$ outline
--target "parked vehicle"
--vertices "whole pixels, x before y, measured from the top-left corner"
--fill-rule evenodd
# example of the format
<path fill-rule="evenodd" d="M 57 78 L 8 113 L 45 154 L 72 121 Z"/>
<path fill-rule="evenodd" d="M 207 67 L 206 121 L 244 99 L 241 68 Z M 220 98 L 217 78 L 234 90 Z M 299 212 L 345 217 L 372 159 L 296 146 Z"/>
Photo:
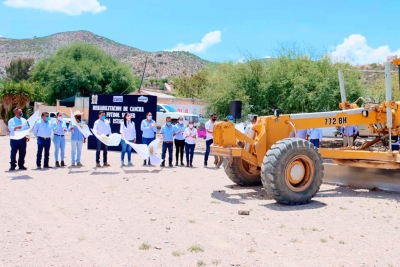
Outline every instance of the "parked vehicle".
<path fill-rule="evenodd" d="M 171 117 L 172 124 L 176 124 L 181 115 L 184 119 L 184 123 L 186 124 L 191 120 L 193 120 L 195 128 L 199 126 L 199 119 L 198 115 L 187 113 L 183 113 L 179 112 L 173 107 L 169 105 L 165 104 L 157 104 L 157 116 L 156 123 L 157 127 L 160 127 L 165 124 L 166 118 L 167 117 Z"/>

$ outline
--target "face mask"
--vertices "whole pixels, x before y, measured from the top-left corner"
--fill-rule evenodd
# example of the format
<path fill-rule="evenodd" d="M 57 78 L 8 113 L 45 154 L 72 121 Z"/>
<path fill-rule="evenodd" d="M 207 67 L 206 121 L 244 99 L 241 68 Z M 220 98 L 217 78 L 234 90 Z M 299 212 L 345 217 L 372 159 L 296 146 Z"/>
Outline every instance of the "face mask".
<path fill-rule="evenodd" d="M 63 121 L 63 117 L 61 116 L 59 117 L 58 118 L 59 121 Z"/>
<path fill-rule="evenodd" d="M 23 112 L 20 112 L 19 115 L 21 118 L 23 116 Z"/>
<path fill-rule="evenodd" d="M 104 115 L 100 117 L 102 118 L 100 119 L 105 120 L 106 118 L 106 116 Z"/>
<path fill-rule="evenodd" d="M 183 120 L 179 120 L 179 124 L 183 124 Z"/>
<path fill-rule="evenodd" d="M 171 125 L 171 122 L 169 122 L 165 123 L 169 126 Z"/>
<path fill-rule="evenodd" d="M 150 120 L 152 119 L 152 116 L 147 116 L 147 119 Z"/>
<path fill-rule="evenodd" d="M 45 120 L 46 122 L 50 121 L 50 117 L 46 117 Z"/>
<path fill-rule="evenodd" d="M 189 128 L 192 129 L 194 125 L 193 124 L 189 124 Z"/>
<path fill-rule="evenodd" d="M 234 120 L 229 120 L 230 122 L 234 122 Z"/>

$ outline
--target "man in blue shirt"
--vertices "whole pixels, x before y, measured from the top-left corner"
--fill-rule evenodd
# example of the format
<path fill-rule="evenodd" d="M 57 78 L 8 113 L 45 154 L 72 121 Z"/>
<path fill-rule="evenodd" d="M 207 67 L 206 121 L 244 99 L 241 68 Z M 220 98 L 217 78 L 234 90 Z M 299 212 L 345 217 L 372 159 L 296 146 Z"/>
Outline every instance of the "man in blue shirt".
<path fill-rule="evenodd" d="M 172 125 L 171 122 L 171 117 L 167 117 L 166 120 L 166 124 L 165 124 L 161 127 L 160 134 L 162 134 L 163 138 L 162 151 L 162 160 L 161 167 L 165 167 L 165 161 L 166 151 L 168 148 L 169 158 L 169 167 L 173 167 L 172 162 L 173 159 L 172 155 L 173 145 L 173 139 L 176 134 L 175 129 Z"/>
<path fill-rule="evenodd" d="M 51 168 L 49 165 L 49 152 L 51 144 L 51 130 L 52 132 L 49 114 L 48 112 L 42 112 L 41 116 L 41 120 L 36 123 L 33 130 L 35 137 L 37 137 L 37 142 L 38 148 L 36 160 L 37 169 L 41 169 L 41 162 L 43 150 L 44 150 L 44 168 Z"/>
<path fill-rule="evenodd" d="M 341 129 L 341 131 L 343 139 L 343 145 L 344 147 L 351 146 L 349 147 L 353 146 L 354 140 L 355 136 L 356 137 L 358 130 L 359 129 L 355 126 L 343 126 Z"/>
<path fill-rule="evenodd" d="M 16 154 L 19 153 L 18 166 L 20 170 L 24 170 L 28 169 L 24 166 L 25 160 L 27 142 L 29 141 L 29 134 L 25 137 L 18 140 L 10 139 L 11 152 L 10 161 L 10 167 L 9 171 L 14 171 L 16 167 Z M 26 119 L 23 118 L 23 111 L 19 108 L 15 108 L 14 113 L 15 117 L 14 117 L 8 121 L 8 128 L 10 132 L 10 136 L 14 136 L 16 131 L 21 131 L 29 129 L 29 126 Z"/>
<path fill-rule="evenodd" d="M 321 144 L 322 140 L 322 129 L 318 128 L 310 128 L 312 129 L 307 130 L 307 137 L 308 137 L 310 142 L 316 147 L 319 148 Z"/>
<path fill-rule="evenodd" d="M 145 119 L 141 122 L 142 139 L 142 143 L 148 145 L 154 140 L 155 140 L 155 133 L 157 132 L 157 128 L 156 123 L 152 118 L 152 113 L 150 112 L 148 112 Z M 150 159 L 148 159 L 148 165 L 151 165 Z M 147 161 L 145 159 L 143 165 L 146 165 Z"/>
<path fill-rule="evenodd" d="M 174 142 L 176 151 L 176 166 L 178 166 L 178 163 L 179 155 L 180 153 L 180 158 L 181 166 L 184 166 L 183 160 L 183 156 L 185 144 L 185 138 L 183 134 L 184 134 L 186 127 L 184 124 L 182 115 L 178 119 L 178 123 L 175 125 L 174 126 L 176 134 L 174 138 Z"/>
<path fill-rule="evenodd" d="M 83 127 L 84 123 L 81 120 L 81 115 L 84 114 L 77 110 L 77 111 L 74 112 L 74 117 L 77 123 L 77 126 L 75 127 L 70 123 L 68 131 L 71 132 L 71 166 L 79 166 L 79 167 L 83 166 L 81 162 L 81 152 L 83 144 L 86 142 L 86 139 L 79 129 L 76 128 L 79 127 Z"/>
<path fill-rule="evenodd" d="M 52 129 L 54 133 L 53 138 L 53 142 L 55 149 L 55 150 L 54 154 L 56 167 L 62 167 L 66 166 L 65 161 L 64 163 L 65 147 L 65 133 L 67 132 L 67 128 L 66 124 L 63 120 L 63 113 L 61 112 L 57 112 L 56 119 L 52 124 Z M 60 166 L 59 157 L 59 153 L 60 151 L 60 156 L 61 164 Z"/>

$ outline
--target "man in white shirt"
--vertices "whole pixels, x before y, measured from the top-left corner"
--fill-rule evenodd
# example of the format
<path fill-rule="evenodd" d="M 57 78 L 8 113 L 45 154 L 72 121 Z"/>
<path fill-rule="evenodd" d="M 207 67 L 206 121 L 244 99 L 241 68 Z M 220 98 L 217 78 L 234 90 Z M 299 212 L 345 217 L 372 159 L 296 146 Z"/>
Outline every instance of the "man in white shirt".
<path fill-rule="evenodd" d="M 206 132 L 206 151 L 204 157 L 204 166 L 206 169 L 210 151 L 210 147 L 213 142 L 213 127 L 215 122 L 217 118 L 217 116 L 215 113 L 211 113 L 213 114 L 210 114 L 210 120 L 206 122 L 205 126 Z M 218 161 L 218 157 L 215 156 L 214 165 L 216 165 Z"/>
<path fill-rule="evenodd" d="M 95 121 L 93 129 L 96 133 L 98 135 L 102 135 L 109 136 L 111 133 L 111 129 L 110 124 L 108 120 L 106 120 L 105 112 L 103 111 L 99 111 L 98 115 L 99 119 Z M 103 166 L 106 167 L 111 165 L 107 162 L 107 153 L 108 147 L 98 139 L 97 138 L 96 161 L 96 167 L 101 167 L 100 162 L 100 151 L 103 150 Z"/>

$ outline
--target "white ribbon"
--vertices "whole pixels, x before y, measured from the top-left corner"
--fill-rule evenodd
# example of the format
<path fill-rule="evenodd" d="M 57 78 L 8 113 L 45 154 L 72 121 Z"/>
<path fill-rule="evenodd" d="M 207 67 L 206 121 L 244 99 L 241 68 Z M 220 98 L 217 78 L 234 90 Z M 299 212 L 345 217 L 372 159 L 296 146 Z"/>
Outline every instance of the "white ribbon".
<path fill-rule="evenodd" d="M 14 131 L 14 135 L 10 136 L 10 139 L 17 140 L 19 140 L 26 137 L 32 129 L 33 128 L 35 124 L 39 114 L 39 110 L 37 110 L 34 114 L 27 119 L 27 122 L 29 126 L 29 129 L 24 130 L 20 130 Z M 26 125 L 22 125 L 23 127 Z"/>
<path fill-rule="evenodd" d="M 104 144 L 108 146 L 118 146 L 120 143 L 121 139 L 121 135 L 115 133 L 108 136 L 104 135 L 105 134 L 99 135 L 92 129 L 91 130 L 97 139 L 101 141 Z"/>
<path fill-rule="evenodd" d="M 161 158 L 156 155 L 158 153 L 156 153 L 160 140 L 161 139 L 156 139 L 151 142 L 148 146 L 145 144 L 137 144 L 130 142 L 125 139 L 123 140 L 134 149 L 139 155 L 143 160 L 148 160 L 146 159 L 150 158 L 150 162 L 155 165 L 160 164 L 161 162 Z"/>
<path fill-rule="evenodd" d="M 82 123 L 77 123 L 77 122 L 74 115 L 73 114 L 71 108 L 70 111 L 71 119 L 72 127 L 73 125 L 75 130 L 77 128 L 82 134 L 85 138 L 86 138 L 91 135 L 92 135 L 89 128 L 86 124 Z"/>

